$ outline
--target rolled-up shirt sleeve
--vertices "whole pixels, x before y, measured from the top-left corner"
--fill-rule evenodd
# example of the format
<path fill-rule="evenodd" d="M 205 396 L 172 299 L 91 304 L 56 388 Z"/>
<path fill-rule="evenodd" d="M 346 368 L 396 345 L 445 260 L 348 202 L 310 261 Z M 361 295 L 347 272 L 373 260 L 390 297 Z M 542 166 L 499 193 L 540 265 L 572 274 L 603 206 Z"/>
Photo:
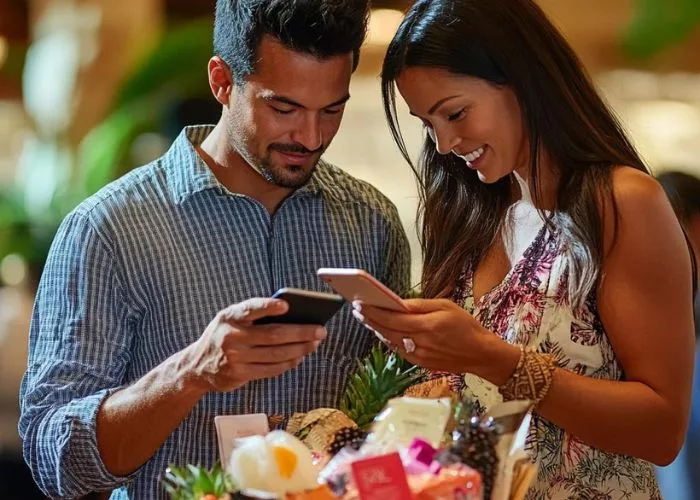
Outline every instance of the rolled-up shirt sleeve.
<path fill-rule="evenodd" d="M 107 471 L 98 451 L 96 435 L 97 414 L 103 401 L 122 386 L 125 372 L 130 360 L 130 347 L 132 339 L 131 317 L 113 246 L 86 213 L 72 212 L 60 227 L 51 249 L 38 290 L 31 323 L 28 368 L 22 382 L 20 396 L 21 414 L 19 429 L 23 442 L 23 453 L 38 485 L 47 496 L 72 498 L 118 486 L 129 480 L 113 476 Z"/>

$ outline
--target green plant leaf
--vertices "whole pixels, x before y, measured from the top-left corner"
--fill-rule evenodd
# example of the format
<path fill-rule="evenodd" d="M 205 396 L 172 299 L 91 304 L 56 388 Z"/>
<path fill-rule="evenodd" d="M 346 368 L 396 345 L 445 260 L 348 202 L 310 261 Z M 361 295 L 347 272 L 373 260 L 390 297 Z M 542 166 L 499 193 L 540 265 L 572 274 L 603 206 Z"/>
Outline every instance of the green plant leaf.
<path fill-rule="evenodd" d="M 622 46 L 626 53 L 635 58 L 646 59 L 667 48 L 684 40 L 692 31 L 700 26 L 700 3 L 696 0 L 637 0 L 637 5 L 634 17 L 627 28 L 622 37 Z"/>
<path fill-rule="evenodd" d="M 208 82 L 206 77 L 207 62 L 212 55 L 213 20 L 209 17 L 193 20 L 183 25 L 174 27 L 167 31 L 156 47 L 148 54 L 123 86 L 116 101 L 116 107 L 119 108 L 140 101 L 146 96 L 165 93 L 174 94 L 205 94 L 209 92 Z"/>
<path fill-rule="evenodd" d="M 73 193 L 74 198 L 82 199 L 94 193 L 129 169 L 125 167 L 127 154 L 134 139 L 141 133 L 154 129 L 158 109 L 158 103 L 152 102 L 150 104 L 138 103 L 120 108 L 94 129 L 84 138 L 79 147 L 77 157 L 77 168 L 75 178 L 75 189 Z"/>

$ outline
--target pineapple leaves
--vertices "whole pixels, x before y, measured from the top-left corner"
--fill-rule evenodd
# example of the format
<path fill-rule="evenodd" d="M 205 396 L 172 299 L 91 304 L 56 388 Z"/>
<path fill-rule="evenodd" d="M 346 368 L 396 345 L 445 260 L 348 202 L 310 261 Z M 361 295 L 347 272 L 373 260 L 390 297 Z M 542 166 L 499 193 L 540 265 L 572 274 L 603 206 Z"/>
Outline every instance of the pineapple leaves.
<path fill-rule="evenodd" d="M 362 429 L 367 429 L 386 405 L 390 399 L 400 396 L 409 387 L 421 381 L 423 376 L 416 366 L 410 366 L 394 353 L 388 351 L 381 346 L 375 346 L 367 357 L 358 362 L 357 372 L 351 376 L 340 409 L 353 420 Z"/>
<path fill-rule="evenodd" d="M 163 481 L 163 485 L 172 500 L 198 500 L 207 495 L 213 495 L 219 498 L 229 492 L 237 490 L 236 485 L 227 473 L 222 469 L 220 464 L 218 463 L 210 470 L 192 465 L 188 465 L 182 468 L 171 466 L 167 469 Z"/>

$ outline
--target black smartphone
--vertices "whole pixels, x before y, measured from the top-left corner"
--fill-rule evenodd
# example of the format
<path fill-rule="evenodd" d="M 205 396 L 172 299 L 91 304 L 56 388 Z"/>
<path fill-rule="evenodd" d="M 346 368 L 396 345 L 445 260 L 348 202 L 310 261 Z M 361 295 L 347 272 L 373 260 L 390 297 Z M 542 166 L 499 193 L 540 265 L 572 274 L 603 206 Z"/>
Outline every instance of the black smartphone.
<path fill-rule="evenodd" d="M 339 295 L 329 293 L 289 288 L 283 288 L 274 293 L 273 298 L 284 300 L 289 304 L 289 310 L 284 315 L 267 317 L 254 321 L 255 325 L 274 324 L 300 324 L 325 325 L 341 308 L 346 301 Z"/>

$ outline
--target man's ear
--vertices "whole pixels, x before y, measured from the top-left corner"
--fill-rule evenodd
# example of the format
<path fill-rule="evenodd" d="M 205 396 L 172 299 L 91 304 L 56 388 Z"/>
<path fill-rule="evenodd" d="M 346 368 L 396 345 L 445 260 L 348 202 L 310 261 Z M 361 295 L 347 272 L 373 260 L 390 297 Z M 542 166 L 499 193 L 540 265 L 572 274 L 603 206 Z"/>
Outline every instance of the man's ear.
<path fill-rule="evenodd" d="M 210 88 L 217 101 L 223 106 L 228 106 L 229 104 L 234 84 L 230 70 L 227 64 L 218 56 L 214 56 L 209 60 L 208 67 L 208 73 Z"/>

